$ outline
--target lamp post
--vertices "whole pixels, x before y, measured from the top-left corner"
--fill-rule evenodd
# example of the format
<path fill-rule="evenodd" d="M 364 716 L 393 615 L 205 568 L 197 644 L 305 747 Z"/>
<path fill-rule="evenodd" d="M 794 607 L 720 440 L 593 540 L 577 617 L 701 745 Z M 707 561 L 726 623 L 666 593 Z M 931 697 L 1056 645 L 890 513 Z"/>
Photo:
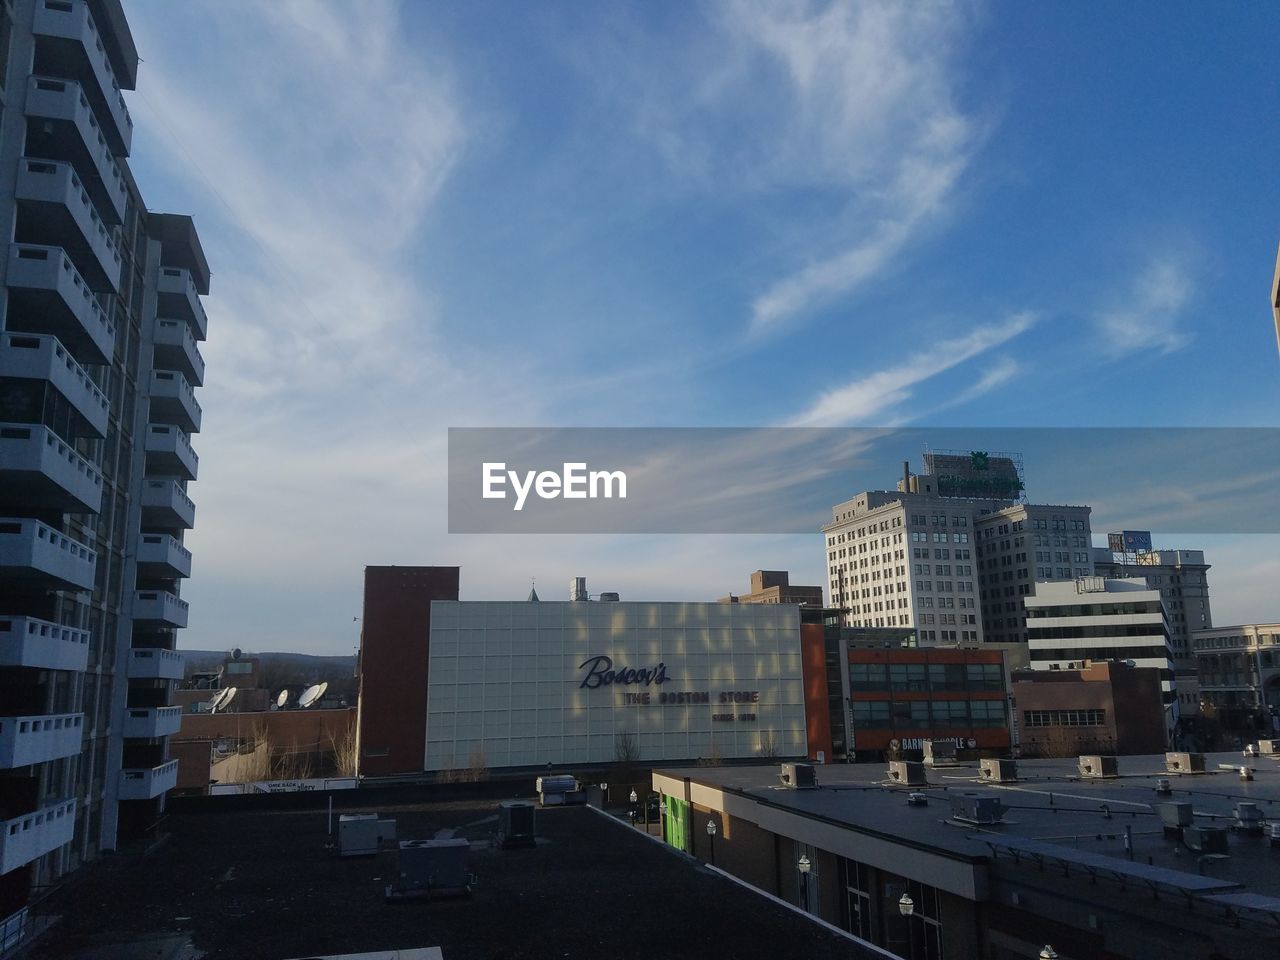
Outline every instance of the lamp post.
<path fill-rule="evenodd" d="M 908 932 L 908 956 L 914 960 L 914 937 L 911 919 L 914 913 L 914 902 L 908 892 L 904 892 L 898 902 L 899 912 L 905 918 Z"/>
<path fill-rule="evenodd" d="M 714 844 L 717 828 L 715 821 L 709 818 L 706 825 L 706 830 L 707 834 L 710 839 L 710 863 L 713 867 L 715 863 L 714 854 Z"/>
<path fill-rule="evenodd" d="M 664 798 L 659 802 L 660 824 L 662 831 L 662 838 L 664 842 L 667 842 L 666 830 L 666 820 L 667 806 Z"/>
<path fill-rule="evenodd" d="M 1051 945 L 1046 944 L 1038 954 L 1039 960 L 1058 960 L 1058 955 Z"/>
<path fill-rule="evenodd" d="M 607 808 L 608 784 L 607 782 L 601 782 L 599 785 L 602 796 L 602 808 Z"/>
<path fill-rule="evenodd" d="M 636 790 L 632 789 L 629 794 L 630 810 L 630 818 L 632 826 L 636 825 L 637 815 L 636 806 L 638 798 Z"/>
<path fill-rule="evenodd" d="M 809 877 L 812 867 L 811 861 L 806 854 L 802 854 L 797 864 L 800 875 L 800 881 L 802 897 L 802 908 L 809 913 L 809 902 L 808 885 Z"/>

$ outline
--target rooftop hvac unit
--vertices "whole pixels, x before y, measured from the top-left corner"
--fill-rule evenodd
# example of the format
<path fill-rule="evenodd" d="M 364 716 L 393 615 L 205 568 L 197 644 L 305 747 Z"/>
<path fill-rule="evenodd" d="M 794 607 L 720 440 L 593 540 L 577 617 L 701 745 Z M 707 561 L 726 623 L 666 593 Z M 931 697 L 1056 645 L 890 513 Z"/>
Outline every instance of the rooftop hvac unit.
<path fill-rule="evenodd" d="M 927 778 L 923 763 L 914 761 L 900 761 L 890 761 L 888 773 L 891 780 L 901 785 L 914 786 L 927 786 Z"/>
<path fill-rule="evenodd" d="M 1004 807 L 999 797 L 989 794 L 966 792 L 951 795 L 952 815 L 954 819 L 974 824 L 993 824 L 1001 821 Z"/>
<path fill-rule="evenodd" d="M 389 899 L 419 896 L 443 896 L 469 893 L 474 878 L 468 869 L 469 842 L 462 838 L 400 841 L 397 862 L 397 884 L 386 891 Z"/>
<path fill-rule="evenodd" d="M 1204 755 L 1199 753 L 1177 752 L 1166 752 L 1165 757 L 1166 770 L 1171 773 L 1185 774 L 1192 773 L 1205 773 Z"/>
<path fill-rule="evenodd" d="M 579 786 L 575 777 L 569 775 L 539 776 L 535 782 L 535 788 L 542 806 L 563 805 L 573 796 L 578 794 Z"/>
<path fill-rule="evenodd" d="M 1200 854 L 1217 855 L 1228 855 L 1227 830 L 1221 827 L 1198 827 L 1192 826 L 1183 829 L 1183 841 L 1189 849 Z"/>
<path fill-rule="evenodd" d="M 779 779 L 783 785 L 792 789 L 813 789 L 817 787 L 815 770 L 813 765 L 805 763 L 782 763 Z"/>
<path fill-rule="evenodd" d="M 1258 740 L 1258 750 L 1260 755 L 1269 756 L 1275 756 L 1280 753 L 1280 740 Z"/>
<path fill-rule="evenodd" d="M 620 596 L 618 592 L 602 592 L 599 598 L 601 602 L 620 602 Z"/>
<path fill-rule="evenodd" d="M 1163 826 L 1169 829 L 1180 829 L 1191 825 L 1194 819 L 1193 808 L 1191 802 L 1164 802 L 1156 804 L 1156 810 L 1161 819 Z"/>
<path fill-rule="evenodd" d="M 1113 778 L 1118 776 L 1118 767 L 1117 758 L 1113 756 L 1081 755 L 1078 760 L 1078 768 L 1081 776 L 1088 778 Z"/>
<path fill-rule="evenodd" d="M 1270 846 L 1274 848 L 1280 847 L 1280 823 L 1272 823 L 1270 826 Z"/>
<path fill-rule="evenodd" d="M 395 820 L 380 820 L 377 814 L 340 815 L 338 826 L 337 851 L 340 856 L 364 856 L 377 854 L 381 840 L 395 841 L 396 825 Z"/>
<path fill-rule="evenodd" d="M 1263 829 L 1263 820 L 1262 813 L 1254 802 L 1241 801 L 1237 803 L 1235 810 L 1235 829 L 1250 833 L 1261 833 Z"/>
<path fill-rule="evenodd" d="M 501 803 L 499 807 L 499 830 L 501 837 L 501 844 L 504 849 L 519 847 L 530 847 L 536 845 L 535 819 L 536 814 L 534 805 L 531 801 L 509 800 Z"/>
<path fill-rule="evenodd" d="M 980 761 L 980 778 L 985 781 L 1001 783 L 1015 782 L 1017 778 L 1016 771 L 1016 761 L 1009 759 L 1001 759 L 985 758 Z"/>
<path fill-rule="evenodd" d="M 923 745 L 924 762 L 930 766 L 953 765 L 956 761 L 956 746 L 954 741 L 934 740 L 924 740 Z"/>

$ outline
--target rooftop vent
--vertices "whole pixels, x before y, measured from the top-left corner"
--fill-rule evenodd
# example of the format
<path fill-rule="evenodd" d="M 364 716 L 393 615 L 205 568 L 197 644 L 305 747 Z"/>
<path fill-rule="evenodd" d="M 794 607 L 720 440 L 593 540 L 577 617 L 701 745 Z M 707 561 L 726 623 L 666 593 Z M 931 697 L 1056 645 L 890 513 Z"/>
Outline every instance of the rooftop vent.
<path fill-rule="evenodd" d="M 817 787 L 815 771 L 813 765 L 805 763 L 789 763 L 781 764 L 780 782 L 785 786 L 792 789 L 813 789 Z"/>
<path fill-rule="evenodd" d="M 1155 791 L 1157 795 L 1168 796 L 1172 794 L 1170 782 L 1168 778 L 1158 778 L 1155 782 Z"/>
<path fill-rule="evenodd" d="M 1189 849 L 1200 854 L 1215 855 L 1228 855 L 1227 829 L 1220 827 L 1202 827 L 1190 826 L 1183 829 L 1183 841 Z"/>
<path fill-rule="evenodd" d="M 1115 756 L 1081 755 L 1078 760 L 1078 768 L 1081 776 L 1088 778 L 1114 778 L 1118 776 L 1118 764 Z"/>
<path fill-rule="evenodd" d="M 1193 808 L 1191 802 L 1164 802 L 1156 805 L 1156 810 L 1166 830 L 1179 830 L 1192 824 L 1194 820 Z"/>
<path fill-rule="evenodd" d="M 501 846 L 505 849 L 536 846 L 535 815 L 535 806 L 531 801 L 509 800 L 499 804 L 499 831 L 501 838 Z"/>
<path fill-rule="evenodd" d="M 1015 782 L 1017 778 L 1017 766 L 1015 760 L 987 758 L 980 761 L 980 779 L 990 782 L 1003 783 Z"/>
<path fill-rule="evenodd" d="M 1242 801 L 1237 803 L 1235 810 L 1235 819 L 1234 828 L 1240 831 L 1250 833 L 1261 833 L 1263 829 L 1263 817 L 1255 802 Z"/>
<path fill-rule="evenodd" d="M 923 745 L 924 763 L 931 766 L 955 765 L 956 761 L 956 745 L 954 741 L 944 740 L 924 740 Z"/>
<path fill-rule="evenodd" d="M 1259 754 L 1265 756 L 1275 756 L 1280 754 L 1280 740 L 1258 740 L 1258 747 Z"/>
<path fill-rule="evenodd" d="M 951 795 L 952 815 L 954 819 L 964 822 L 978 824 L 994 824 L 1000 822 L 1005 808 L 999 797 L 988 793 L 965 792 Z"/>
<path fill-rule="evenodd" d="M 1204 755 L 1199 753 L 1177 752 L 1166 752 L 1165 757 L 1166 770 L 1171 773 L 1182 774 L 1196 774 L 1205 772 Z"/>
<path fill-rule="evenodd" d="M 600 601 L 605 602 L 617 602 L 620 600 L 620 596 L 618 592 L 602 592 L 599 597 Z"/>
<path fill-rule="evenodd" d="M 923 763 L 912 761 L 902 761 L 890 761 L 888 773 L 891 780 L 898 784 L 910 786 L 927 786 L 927 778 Z"/>
<path fill-rule="evenodd" d="M 916 791 L 914 791 L 908 794 L 907 801 L 908 805 L 915 806 L 928 806 L 928 798 L 926 794 Z"/>

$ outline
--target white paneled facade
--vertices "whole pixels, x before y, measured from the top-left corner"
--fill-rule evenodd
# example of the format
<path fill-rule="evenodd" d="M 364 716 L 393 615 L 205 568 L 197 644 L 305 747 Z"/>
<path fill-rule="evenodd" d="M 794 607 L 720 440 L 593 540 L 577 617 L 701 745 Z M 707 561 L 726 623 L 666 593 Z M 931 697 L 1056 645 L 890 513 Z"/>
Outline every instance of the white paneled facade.
<path fill-rule="evenodd" d="M 806 749 L 798 606 L 793 605 L 645 602 L 492 602 L 433 601 L 431 613 L 425 770 L 436 771 L 479 765 L 492 768 L 614 762 L 628 758 L 641 762 L 804 755 Z M 604 662 L 597 660 L 594 680 L 588 660 L 608 656 L 614 670 L 663 670 L 666 679 L 583 686 L 600 680 Z"/>

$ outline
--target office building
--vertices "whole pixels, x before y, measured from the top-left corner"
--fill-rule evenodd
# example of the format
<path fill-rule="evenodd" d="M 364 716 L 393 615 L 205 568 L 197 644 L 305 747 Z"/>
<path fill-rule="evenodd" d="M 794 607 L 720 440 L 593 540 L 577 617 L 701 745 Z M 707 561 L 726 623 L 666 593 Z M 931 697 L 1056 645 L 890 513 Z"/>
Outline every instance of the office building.
<path fill-rule="evenodd" d="M 1183 716 L 1198 714 L 1200 697 L 1196 659 L 1192 644 L 1192 632 L 1213 626 L 1207 571 L 1211 566 L 1205 562 L 1203 551 L 1183 549 L 1151 549 L 1151 534 L 1145 530 L 1109 534 L 1109 547 L 1093 549 L 1095 574 L 1111 578 L 1144 578 L 1152 589 L 1159 590 L 1168 615 L 1180 707 Z"/>
<path fill-rule="evenodd" d="M 833 508 L 833 521 L 823 527 L 830 605 L 848 608 L 844 623 L 857 627 L 912 627 L 922 642 L 1026 642 L 1025 600 L 1038 580 L 1066 580 L 1093 574 L 1088 506 L 1028 504 L 1023 500 L 1022 468 L 1017 455 L 926 453 L 924 474 L 912 474 L 906 462 L 896 491 L 866 491 Z"/>
<path fill-rule="evenodd" d="M 0 920 L 20 936 L 30 891 L 53 882 L 83 861 L 143 833 L 157 821 L 177 771 L 167 752 L 167 737 L 178 729 L 180 709 L 169 705 L 173 683 L 184 669 L 174 641 L 188 616 L 179 586 L 192 567 L 182 536 L 193 525 L 194 507 L 187 490 L 199 463 L 189 437 L 201 427 L 201 410 L 193 392 L 205 375 L 198 345 L 208 328 L 200 297 L 209 291 L 209 268 L 190 218 L 148 212 L 127 164 L 134 129 L 122 91 L 133 89 L 139 61 L 119 0 L 10 0 L 0 6 L 0 229 L 7 240 L 0 294 Z"/>
<path fill-rule="evenodd" d="M 785 603 L 821 607 L 823 603 L 823 592 L 821 586 L 802 586 L 789 584 L 789 571 L 767 571 L 760 570 L 752 573 L 750 593 L 739 595 L 730 594 L 719 599 L 720 603 Z"/>
<path fill-rule="evenodd" d="M 1280 722 L 1274 719 L 1280 712 L 1280 623 L 1225 626 L 1192 631 L 1192 646 L 1199 673 L 1200 692 L 1206 712 L 1213 712 L 1230 730 L 1249 727 L 1280 734 Z"/>
<path fill-rule="evenodd" d="M 1015 672 L 1013 690 L 1021 732 L 1020 749 L 1021 757 L 1071 757 L 1083 754 L 1130 755 L 1159 753 L 1167 748 L 1160 670 L 1136 667 L 1121 661 L 1085 662 L 1076 670 L 1027 670 Z"/>

